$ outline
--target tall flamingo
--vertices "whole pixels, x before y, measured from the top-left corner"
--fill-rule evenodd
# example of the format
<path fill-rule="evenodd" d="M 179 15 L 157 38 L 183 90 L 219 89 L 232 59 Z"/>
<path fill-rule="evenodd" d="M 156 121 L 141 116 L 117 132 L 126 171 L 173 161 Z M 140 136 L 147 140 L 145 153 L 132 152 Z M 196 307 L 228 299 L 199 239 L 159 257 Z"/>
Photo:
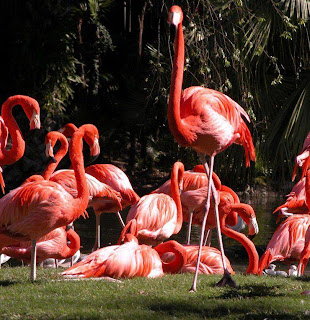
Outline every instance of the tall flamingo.
<path fill-rule="evenodd" d="M 151 194 L 143 196 L 136 204 L 132 206 L 128 213 L 127 218 L 126 225 L 122 232 L 118 243 L 122 242 L 127 232 L 137 237 L 140 243 L 151 245 L 153 246 L 161 242 L 180 231 L 183 222 L 182 215 L 182 210 L 179 190 L 182 189 L 182 183 L 183 179 L 184 167 L 181 162 L 176 162 L 173 166 L 171 174 L 171 197 L 165 194 Z"/>
<path fill-rule="evenodd" d="M 272 262 L 277 260 L 282 261 L 289 263 L 296 261 L 300 261 L 302 256 L 301 255 L 305 247 L 305 240 L 306 234 L 310 226 L 310 214 L 304 214 L 300 215 L 298 214 L 294 214 L 296 215 L 290 216 L 279 225 L 275 231 L 272 237 L 267 246 L 266 250 L 262 256 L 259 262 L 259 274 L 261 274 L 266 267 Z M 301 272 L 303 268 L 299 267 L 299 272 Z"/>
<path fill-rule="evenodd" d="M 5 185 L 2 175 L 2 165 L 8 165 L 14 163 L 20 159 L 23 155 L 25 150 L 25 142 L 22 135 L 21 131 L 16 121 L 13 116 L 12 112 L 13 106 L 20 105 L 23 109 L 30 122 L 30 130 L 36 129 L 40 129 L 40 110 L 38 102 L 34 99 L 30 97 L 21 95 L 16 95 L 10 97 L 6 100 L 2 106 L 1 113 L 2 120 L 1 121 L 1 140 L 0 155 L 0 183 L 3 193 Z M 8 150 L 5 148 L 8 135 L 9 132 L 12 140 L 12 147 Z"/>
<path fill-rule="evenodd" d="M 205 155 L 210 155 L 210 173 L 208 197 L 206 203 L 206 211 L 201 233 L 197 267 L 192 286 L 190 291 L 196 291 L 197 276 L 201 250 L 206 221 L 210 205 L 211 188 L 216 199 L 216 191 L 212 181 L 213 165 L 215 155 L 227 148 L 233 143 L 241 144 L 245 149 L 246 161 L 246 165 L 250 166 L 250 160 L 255 160 L 255 151 L 250 132 L 241 116 L 250 121 L 248 116 L 241 106 L 227 96 L 215 90 L 199 87 L 191 87 L 182 91 L 183 74 L 184 64 L 184 41 L 182 25 L 183 17 L 182 9 L 178 6 L 172 6 L 170 10 L 168 20 L 169 24 L 176 27 L 176 35 L 174 45 L 175 50 L 168 107 L 168 121 L 170 130 L 178 143 L 182 146 L 193 148 L 199 155 L 208 173 L 209 169 L 205 160 Z M 223 257 L 223 263 L 225 271 L 224 277 L 220 282 L 221 285 L 230 284 L 235 286 L 226 267 L 225 263 L 218 218 L 217 227 L 220 246 Z"/>
<path fill-rule="evenodd" d="M 93 126 L 82 126 L 74 134 L 70 143 L 70 159 L 76 176 L 78 194 L 76 199 L 70 194 L 60 185 L 52 181 L 48 181 L 44 180 L 27 183 L 18 188 L 14 189 L 0 200 L 0 248 L 11 245 L 21 241 L 32 241 L 31 281 L 36 279 L 36 244 L 37 240 L 55 229 L 59 227 L 68 225 L 82 215 L 87 207 L 89 196 L 84 168 L 82 149 L 82 138 L 87 135 L 91 137 L 94 144 L 94 148 L 99 151 L 98 139 L 99 135 L 97 128 Z"/>
<path fill-rule="evenodd" d="M 80 238 L 78 234 L 72 229 L 66 230 L 66 227 L 60 227 L 55 229 L 43 237 L 38 239 L 37 244 L 37 262 L 41 262 L 49 258 L 58 259 L 66 259 L 72 257 L 80 248 Z M 27 263 L 29 263 L 31 259 L 31 241 L 22 242 L 15 246 L 10 246 L 2 248 L 2 253 L 14 258 L 22 260 Z M 71 242 L 68 246 L 68 239 Z"/>
<path fill-rule="evenodd" d="M 203 246 L 202 251 L 201 260 L 199 266 L 199 274 L 223 274 L 224 272 L 223 266 L 221 258 L 221 254 L 219 250 L 213 247 Z M 186 262 L 180 271 L 182 273 L 194 273 L 196 268 L 197 257 L 198 251 L 198 246 L 194 245 L 183 245 L 184 249 L 186 250 L 187 256 Z M 170 262 L 175 256 L 169 252 L 161 257 L 164 262 Z M 225 257 L 226 262 L 228 269 L 231 274 L 235 274 L 232 268 L 229 260 Z"/>
<path fill-rule="evenodd" d="M 123 209 L 138 202 L 140 198 L 134 190 L 127 176 L 122 170 L 115 166 L 111 164 L 96 164 L 94 165 L 88 166 L 85 170 L 86 173 L 92 175 L 101 182 L 107 184 L 115 190 L 120 193 L 121 197 L 121 205 Z M 100 215 L 99 213 L 100 209 L 98 206 L 98 210 L 96 214 L 96 238 L 93 250 L 100 248 Z M 68 138 L 70 138 L 72 134 L 77 128 L 74 124 L 70 123 L 64 126 L 60 131 Z M 125 225 L 119 211 L 115 208 L 110 208 L 108 212 L 115 212 L 117 215 L 123 228 Z M 101 208 L 101 210 L 105 210 L 105 208 Z"/>
<path fill-rule="evenodd" d="M 169 241 L 161 244 L 154 248 L 154 249 L 146 245 L 139 245 L 137 239 L 131 235 L 126 235 L 124 244 L 111 246 L 99 249 L 93 252 L 81 261 L 62 273 L 65 277 L 76 277 L 80 278 L 97 277 L 125 278 L 140 277 L 154 278 L 162 276 L 165 273 L 175 273 L 179 271 L 186 261 L 186 252 L 182 246 L 175 241 Z M 175 253 L 175 259 L 169 263 L 163 263 L 160 256 L 169 251 Z"/>

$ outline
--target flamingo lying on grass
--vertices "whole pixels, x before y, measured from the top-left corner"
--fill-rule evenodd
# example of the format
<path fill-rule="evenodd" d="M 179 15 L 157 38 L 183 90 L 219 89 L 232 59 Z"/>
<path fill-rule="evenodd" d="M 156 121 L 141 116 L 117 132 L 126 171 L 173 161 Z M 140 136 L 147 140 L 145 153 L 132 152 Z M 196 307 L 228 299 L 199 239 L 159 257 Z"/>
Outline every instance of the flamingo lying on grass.
<path fill-rule="evenodd" d="M 123 209 L 138 202 L 140 198 L 134 190 L 127 176 L 122 170 L 115 166 L 111 164 L 96 164 L 94 165 L 88 166 L 85 170 L 86 173 L 94 177 L 101 182 L 108 185 L 120 194 L 121 198 L 121 205 L 122 209 Z M 108 211 L 104 211 L 107 209 L 104 207 L 100 208 L 99 205 L 96 210 L 96 238 L 93 250 L 100 248 L 100 214 L 104 212 L 115 212 L 117 215 L 122 227 L 126 226 L 125 225 L 119 211 L 120 211 L 120 208 L 114 207 L 110 207 Z M 70 123 L 64 126 L 60 131 L 69 139 L 73 133 L 77 128 L 74 124 Z"/>
<path fill-rule="evenodd" d="M 175 241 L 169 241 L 152 248 L 146 245 L 139 245 L 137 239 L 131 235 L 125 235 L 125 244 L 111 246 L 99 249 L 93 252 L 87 257 L 62 273 L 64 277 L 76 277 L 80 278 L 99 277 L 124 278 L 141 277 L 154 278 L 162 276 L 165 273 L 177 273 L 183 266 L 186 261 L 186 252 L 182 246 Z M 167 252 L 171 252 L 175 255 L 175 259 L 169 263 L 163 263 L 160 256 Z"/>
<path fill-rule="evenodd" d="M 197 260 L 197 268 L 191 289 L 191 291 L 196 291 L 197 276 L 206 223 L 210 205 L 211 187 L 216 204 L 217 194 L 212 180 L 214 157 L 233 143 L 241 144 L 244 148 L 246 157 L 246 166 L 250 166 L 250 160 L 255 160 L 255 151 L 250 132 L 241 116 L 250 121 L 247 114 L 240 105 L 227 96 L 217 91 L 201 87 L 191 87 L 182 91 L 183 74 L 184 64 L 184 42 L 182 25 L 183 17 L 182 9 L 178 6 L 172 6 L 170 10 L 168 20 L 169 24 L 176 27 L 176 35 L 174 43 L 175 52 L 174 57 L 168 108 L 168 119 L 169 127 L 172 133 L 179 145 L 193 148 L 199 155 L 205 166 L 206 171 L 210 177 L 208 187 L 209 192 L 207 197 L 205 215 L 202 226 L 200 241 L 199 252 Z M 215 209 L 217 220 L 217 227 L 220 247 L 223 257 L 223 263 L 225 271 L 224 278 L 220 281 L 218 285 L 223 285 L 228 284 L 236 286 L 231 277 L 225 263 L 217 209 L 217 205 L 215 205 Z M 210 155 L 210 172 L 205 160 L 205 155 Z"/>
<path fill-rule="evenodd" d="M 52 181 L 48 181 L 44 180 L 27 183 L 18 188 L 14 189 L 0 200 L 0 248 L 7 246 L 14 245 L 22 241 L 32 241 L 31 264 L 31 280 L 35 280 L 36 276 L 36 243 L 38 239 L 44 236 L 56 228 L 68 225 L 83 214 L 88 204 L 89 196 L 85 174 L 82 150 L 82 140 L 84 136 L 90 135 L 93 142 L 95 150 L 99 151 L 98 138 L 99 134 L 95 126 L 82 126 L 79 130 L 75 132 L 70 143 L 70 157 L 76 178 L 78 194 L 76 199 L 60 185 Z"/>
<path fill-rule="evenodd" d="M 180 231 L 183 222 L 180 195 L 180 189 L 182 189 L 184 168 L 183 164 L 180 162 L 176 162 L 173 166 L 171 173 L 171 196 L 162 193 L 158 194 L 155 193 L 143 196 L 136 204 L 132 206 L 128 213 L 127 218 L 126 225 L 122 232 L 118 242 L 120 244 L 127 233 L 131 234 L 138 238 L 139 243 L 147 244 L 153 246 L 158 244 L 169 238 L 171 235 L 176 234 Z"/>
<path fill-rule="evenodd" d="M 40 129 L 40 110 L 38 102 L 34 99 L 30 97 L 21 95 L 17 95 L 9 97 L 2 106 L 0 121 L 1 125 L 0 150 L 0 184 L 3 194 L 5 185 L 2 175 L 2 166 L 12 164 L 19 160 L 24 154 L 25 148 L 25 142 L 22 135 L 21 131 L 17 123 L 12 114 L 12 110 L 16 105 L 20 105 L 23 109 L 26 115 L 30 122 L 30 130 L 36 129 Z M 9 150 L 5 149 L 9 132 L 12 140 L 12 146 Z"/>
<path fill-rule="evenodd" d="M 299 260 L 298 273 L 299 276 L 303 274 L 305 266 L 309 258 L 310 250 L 309 252 L 310 228 L 310 214 L 296 214 L 289 217 L 278 226 L 267 246 L 266 250 L 260 259 L 258 273 L 262 274 L 263 270 L 275 261 L 282 261 L 286 263 L 291 263 Z M 306 234 L 308 234 L 307 241 L 306 240 Z"/>

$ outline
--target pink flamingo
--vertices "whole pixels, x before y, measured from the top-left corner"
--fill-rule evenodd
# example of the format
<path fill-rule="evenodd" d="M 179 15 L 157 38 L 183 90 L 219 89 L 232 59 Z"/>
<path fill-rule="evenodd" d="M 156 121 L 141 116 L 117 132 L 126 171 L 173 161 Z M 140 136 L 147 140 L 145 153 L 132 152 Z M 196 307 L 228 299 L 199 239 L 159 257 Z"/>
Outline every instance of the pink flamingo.
<path fill-rule="evenodd" d="M 158 194 L 151 194 L 143 196 L 136 204 L 132 206 L 128 213 L 125 227 L 122 232 L 118 242 L 119 244 L 123 241 L 124 237 L 128 232 L 138 238 L 140 243 L 146 244 L 154 246 L 180 231 L 183 222 L 182 215 L 182 210 L 179 190 L 183 188 L 181 186 L 183 181 L 184 165 L 180 162 L 176 162 L 173 166 L 171 174 L 171 192 L 172 196 L 167 195 L 162 193 Z"/>
<path fill-rule="evenodd" d="M 80 248 L 80 237 L 74 230 L 70 229 L 68 230 L 64 227 L 60 227 L 55 229 L 43 237 L 38 239 L 37 244 L 37 262 L 41 262 L 49 258 L 58 259 L 66 259 L 73 256 Z M 14 258 L 22 260 L 29 264 L 31 257 L 31 241 L 18 243 L 18 246 L 10 246 L 2 248 L 2 253 Z M 69 246 L 67 243 L 68 239 L 70 242 Z"/>
<path fill-rule="evenodd" d="M 61 274 L 67 277 L 76 277 L 80 278 L 97 277 L 125 278 L 140 277 L 154 278 L 162 276 L 165 273 L 175 273 L 179 271 L 186 261 L 186 252 L 182 246 L 175 241 L 169 241 L 161 244 L 153 249 L 146 245 L 139 245 L 137 239 L 131 235 L 126 235 L 124 244 L 111 246 L 99 249 L 93 252 L 84 259 Z M 169 263 L 163 263 L 160 256 L 169 251 L 175 253 L 175 259 Z"/>
<path fill-rule="evenodd" d="M 172 6 L 169 13 L 168 23 L 176 27 L 176 36 L 174 44 L 175 51 L 171 81 L 168 109 L 168 121 L 170 130 L 178 143 L 182 146 L 193 148 L 199 155 L 205 166 L 206 171 L 210 177 L 208 187 L 216 199 L 216 191 L 212 181 L 213 165 L 215 155 L 227 148 L 233 143 L 241 144 L 244 148 L 246 157 L 246 165 L 250 166 L 250 160 L 255 160 L 255 151 L 250 132 L 241 116 L 250 121 L 249 117 L 240 105 L 227 96 L 215 90 L 199 87 L 191 87 L 182 91 L 183 74 L 184 64 L 184 41 L 182 25 L 183 17 L 182 9 L 178 6 Z M 210 200 L 211 192 L 208 193 L 206 204 L 206 211 L 202 227 L 197 266 L 192 286 L 190 291 L 196 291 L 197 276 L 206 221 L 210 205 Z M 235 286 L 227 269 L 225 262 L 219 224 L 219 220 L 217 217 L 217 226 L 220 248 L 223 256 L 224 276 L 219 285 L 229 284 Z M 205 159 L 205 155 L 210 155 L 210 173 Z M 216 216 L 219 216 L 216 209 Z"/>
<path fill-rule="evenodd" d="M 262 256 L 259 262 L 259 266 L 258 270 L 259 274 L 262 274 L 263 270 L 271 263 L 278 260 L 287 263 L 291 263 L 295 261 L 300 261 L 299 276 L 304 269 L 305 268 L 301 268 L 303 263 L 305 267 L 305 260 L 301 261 L 302 254 L 305 247 L 305 237 L 310 225 L 310 214 L 304 214 L 300 215 L 298 214 L 294 214 L 296 215 L 290 216 L 279 225 L 275 231 L 272 237 L 267 246 L 266 250 Z M 306 254 L 307 250 L 306 249 L 303 256 L 307 259 Z"/>
<path fill-rule="evenodd" d="M 221 254 L 219 250 L 213 247 L 203 246 L 202 249 L 201 259 L 199 267 L 199 274 L 223 274 L 224 272 L 223 266 L 221 258 Z M 198 251 L 198 246 L 194 245 L 183 245 L 184 249 L 186 250 L 187 256 L 187 260 L 186 262 L 180 271 L 182 273 L 194 273 L 196 268 L 197 257 Z M 164 262 L 170 262 L 175 256 L 169 252 L 161 257 Z M 225 259 L 228 269 L 231 274 L 235 274 L 232 268 L 229 260 L 225 256 Z"/>
<path fill-rule="evenodd" d="M 302 167 L 302 172 L 301 179 L 306 176 L 306 172 L 310 166 L 310 132 L 309 132 L 304 142 L 302 150 L 295 160 L 295 164 L 293 172 L 292 180 L 293 182 L 296 176 L 298 167 Z"/>
<path fill-rule="evenodd" d="M 116 191 L 120 193 L 121 197 L 121 206 L 124 210 L 127 206 L 132 205 L 138 202 L 140 198 L 137 194 L 133 189 L 131 184 L 127 176 L 122 170 L 115 166 L 111 164 L 97 164 L 89 166 L 84 170 L 87 174 L 91 175 L 101 182 L 107 184 Z M 96 215 L 96 238 L 93 250 L 100 248 L 100 217 L 99 210 L 105 210 L 105 208 L 100 208 L 98 207 Z M 74 124 L 70 123 L 64 126 L 60 131 L 68 138 L 70 138 L 72 134 L 77 128 Z M 115 212 L 123 228 L 125 225 L 118 209 L 114 207 L 115 208 L 110 208 L 108 212 Z"/>
<path fill-rule="evenodd" d="M 18 188 L 14 189 L 0 200 L 0 248 L 16 244 L 16 242 L 32 240 L 31 269 L 31 280 L 35 280 L 36 276 L 36 244 L 37 240 L 55 229 L 59 227 L 68 225 L 82 215 L 87 207 L 89 196 L 85 174 L 82 151 L 82 140 L 84 136 L 90 135 L 94 144 L 98 144 L 98 139 L 96 139 L 99 135 L 97 128 L 89 125 L 80 127 L 74 134 L 70 143 L 70 158 L 74 170 L 77 183 L 78 196 L 75 198 L 60 185 L 52 181 L 48 181 L 44 180 L 27 183 Z M 99 150 L 99 146 L 96 146 L 95 149 Z"/>
<path fill-rule="evenodd" d="M 3 194 L 5 185 L 2 175 L 2 166 L 12 164 L 19 160 L 23 156 L 25 149 L 25 142 L 22 135 L 21 131 L 16 121 L 13 116 L 12 112 L 13 106 L 20 105 L 23 109 L 30 122 L 30 130 L 36 129 L 40 129 L 40 110 L 38 102 L 34 99 L 30 97 L 21 95 L 16 95 L 10 97 L 6 100 L 2 106 L 1 115 L 1 136 L 0 143 L 1 141 L 0 152 L 0 183 Z M 12 140 L 12 147 L 8 150 L 5 148 L 9 132 Z"/>

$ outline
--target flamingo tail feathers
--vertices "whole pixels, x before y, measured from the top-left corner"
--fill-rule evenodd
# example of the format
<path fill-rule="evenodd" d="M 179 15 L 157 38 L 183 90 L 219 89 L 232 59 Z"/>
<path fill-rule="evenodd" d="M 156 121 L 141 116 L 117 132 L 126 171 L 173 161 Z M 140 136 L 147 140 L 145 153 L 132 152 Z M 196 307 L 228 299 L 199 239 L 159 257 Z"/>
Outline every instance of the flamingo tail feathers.
<path fill-rule="evenodd" d="M 261 258 L 259 262 L 258 273 L 260 275 L 261 275 L 264 269 L 269 266 L 269 265 L 272 261 L 273 256 L 271 254 L 270 249 L 269 249 L 265 251 Z"/>
<path fill-rule="evenodd" d="M 251 134 L 247 126 L 244 121 L 242 121 L 241 126 L 239 142 L 244 148 L 245 152 L 246 163 L 246 167 L 249 167 L 250 165 L 250 160 L 255 161 L 256 159 L 255 149 L 252 138 Z"/>

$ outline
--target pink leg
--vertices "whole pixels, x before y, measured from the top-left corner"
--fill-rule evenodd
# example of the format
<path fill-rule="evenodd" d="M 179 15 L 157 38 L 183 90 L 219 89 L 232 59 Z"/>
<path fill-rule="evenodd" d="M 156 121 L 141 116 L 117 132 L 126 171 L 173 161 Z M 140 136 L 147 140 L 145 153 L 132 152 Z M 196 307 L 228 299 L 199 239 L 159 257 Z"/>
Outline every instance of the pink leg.
<path fill-rule="evenodd" d="M 120 213 L 121 212 L 117 212 L 117 215 L 119 220 L 122 227 L 123 229 L 125 226 L 125 225 Z"/>
<path fill-rule="evenodd" d="M 187 233 L 186 244 L 188 245 L 190 244 L 190 240 L 191 230 L 192 222 L 193 212 L 190 212 L 189 220 L 188 225 Z"/>
<path fill-rule="evenodd" d="M 31 281 L 35 281 L 36 279 L 36 240 L 32 240 L 31 255 L 31 270 L 30 279 Z"/>
<path fill-rule="evenodd" d="M 195 292 L 197 291 L 196 287 L 200 261 L 202 246 L 203 246 L 204 236 L 206 225 L 207 217 L 209 212 L 210 206 L 211 185 L 212 183 L 212 173 L 214 161 L 214 156 L 211 156 L 210 161 L 210 167 L 211 177 L 208 182 L 208 191 L 207 198 L 205 206 L 205 211 L 201 229 L 200 241 L 199 246 L 197 258 L 195 273 L 192 285 L 190 289 L 190 292 Z"/>

